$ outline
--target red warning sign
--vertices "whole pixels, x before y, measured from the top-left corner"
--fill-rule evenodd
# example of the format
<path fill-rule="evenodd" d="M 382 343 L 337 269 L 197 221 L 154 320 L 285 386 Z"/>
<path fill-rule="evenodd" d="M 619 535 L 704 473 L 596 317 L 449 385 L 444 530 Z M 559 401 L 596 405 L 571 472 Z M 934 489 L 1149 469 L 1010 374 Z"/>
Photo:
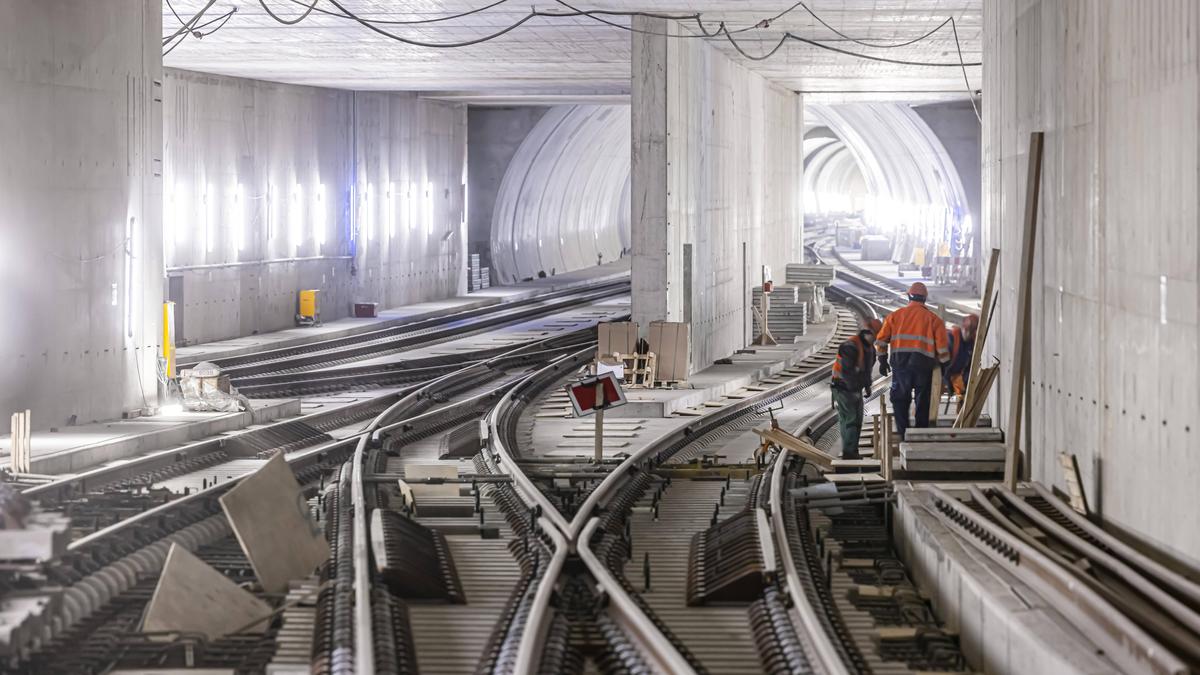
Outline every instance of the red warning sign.
<path fill-rule="evenodd" d="M 575 416 L 580 417 L 590 415 L 597 411 L 624 405 L 627 401 L 619 380 L 613 372 L 607 372 L 599 375 L 586 378 L 580 381 L 568 384 L 566 390 L 573 407 Z M 598 398 L 597 393 L 603 393 Z"/>

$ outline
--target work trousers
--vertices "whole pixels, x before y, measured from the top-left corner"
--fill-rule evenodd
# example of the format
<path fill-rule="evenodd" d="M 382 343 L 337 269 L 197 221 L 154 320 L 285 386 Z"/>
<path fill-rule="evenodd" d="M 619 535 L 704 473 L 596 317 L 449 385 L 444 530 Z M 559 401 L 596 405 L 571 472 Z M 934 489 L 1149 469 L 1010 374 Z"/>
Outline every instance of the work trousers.
<path fill-rule="evenodd" d="M 842 459 L 859 459 L 858 447 L 863 418 L 864 400 L 861 391 L 849 391 L 839 388 L 833 388 L 832 392 L 842 441 Z"/>
<path fill-rule="evenodd" d="M 932 369 L 893 368 L 890 395 L 897 429 L 902 441 L 909 424 L 909 410 L 915 396 L 915 415 L 914 426 L 918 428 L 928 427 L 932 385 Z"/>

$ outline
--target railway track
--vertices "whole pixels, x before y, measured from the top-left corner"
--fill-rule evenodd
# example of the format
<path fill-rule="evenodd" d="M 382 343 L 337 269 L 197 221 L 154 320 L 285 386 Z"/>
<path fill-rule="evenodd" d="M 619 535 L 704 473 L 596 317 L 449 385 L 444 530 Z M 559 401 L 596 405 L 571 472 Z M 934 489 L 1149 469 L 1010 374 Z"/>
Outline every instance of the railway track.
<path fill-rule="evenodd" d="M 961 499 L 934 487 L 934 505 L 947 523 L 995 561 L 1056 604 L 1064 614 L 1102 648 L 1107 657 L 1129 672 L 1183 673 L 1200 671 L 1200 587 L 1128 546 L 1071 509 L 1042 485 L 1033 483 L 1028 490 L 1017 494 L 1001 488 L 969 486 Z"/>
<path fill-rule="evenodd" d="M 566 289 L 498 306 L 483 307 L 419 321 L 404 323 L 353 335 L 310 342 L 296 346 L 256 352 L 252 354 L 212 359 L 239 389 L 245 387 L 259 396 L 326 391 L 353 383 L 377 386 L 427 380 L 432 373 L 419 371 L 405 375 L 405 371 L 448 365 L 445 358 L 425 358 L 340 372 L 337 367 L 369 359 L 394 355 L 593 303 L 599 300 L 629 294 L 629 281 L 618 281 L 598 284 L 582 289 Z M 193 364 L 181 363 L 180 368 Z"/>
<path fill-rule="evenodd" d="M 53 574 L 77 606 L 53 638 L 89 645 L 89 661 L 71 672 L 99 672 L 112 664 L 143 665 L 187 657 L 195 664 L 258 670 L 266 662 L 303 662 L 306 651 L 314 672 L 755 672 L 885 672 L 888 659 L 866 649 L 854 619 L 857 609 L 832 592 L 833 576 L 821 557 L 838 523 L 824 519 L 793 493 L 814 477 L 797 464 L 775 457 L 763 473 L 745 455 L 726 463 L 718 455 L 740 444 L 773 405 L 796 408 L 783 421 L 800 424 L 818 440 L 831 422 L 809 408 L 823 406 L 824 387 L 837 346 L 876 306 L 846 291 L 828 344 L 763 387 L 698 417 L 685 420 L 633 454 L 596 465 L 524 455 L 525 423 L 539 399 L 594 359 L 594 346 L 578 333 L 499 354 L 484 351 L 458 363 L 408 362 L 432 381 L 403 388 L 334 418 L 305 422 L 314 432 L 281 426 L 243 443 L 260 452 L 285 452 L 330 540 L 331 559 L 321 576 L 303 580 L 268 633 L 204 646 L 174 642 L 151 650 L 134 639 L 105 640 L 105 626 L 125 636 L 170 541 L 180 541 L 250 587 L 255 583 L 234 545 L 215 499 L 262 459 L 196 454 L 154 457 L 124 470 L 110 467 L 35 489 L 40 499 L 91 502 L 116 485 L 142 498 L 165 489 L 172 497 L 124 509 L 126 517 L 84 528 Z M 743 600 L 692 603 L 696 539 L 748 520 L 758 558 L 760 581 Z M 695 460 L 730 467 L 723 477 L 671 477 Z M 354 351 L 367 345 L 348 343 L 292 354 L 310 368 L 347 346 Z M 364 366 L 343 377 L 396 376 L 406 370 Z M 246 386 L 293 385 L 311 373 L 284 374 Z M 871 509 L 860 520 L 874 518 L 879 503 L 835 493 L 834 499 Z M 142 562 L 123 584 L 108 570 L 134 559 Z M 452 478 L 423 479 L 430 468 L 451 470 Z M 41 650 L 17 662 L 56 657 Z M 592 302 L 621 291 L 609 288 L 590 297 Z M 273 361 L 246 357 L 253 369 Z M 414 503 L 405 496 L 408 486 L 420 493 Z"/>
<path fill-rule="evenodd" d="M 530 367 L 579 349 L 579 334 L 534 342 L 485 361 L 467 360 L 465 366 L 425 385 L 368 399 L 357 406 L 253 431 L 233 443 L 200 444 L 187 450 L 160 453 L 121 465 L 105 467 L 25 491 L 45 507 L 62 507 L 80 526 L 66 553 L 42 570 L 50 583 L 64 587 L 62 613 L 45 639 L 45 644 L 86 644 L 87 659 L 66 665 L 61 654 L 39 650 L 13 658 L 4 665 L 20 672 L 35 658 L 46 659 L 51 672 L 100 672 L 113 663 L 158 658 L 143 650 L 127 651 L 128 641 L 103 637 L 139 615 L 171 543 L 178 542 L 202 555 L 211 547 L 237 548 L 216 499 L 272 455 L 281 451 L 310 496 L 311 507 L 328 526 L 335 562 L 329 569 L 343 571 L 345 560 L 365 560 L 366 534 L 357 531 L 362 521 L 342 512 L 348 507 L 361 508 L 365 499 L 348 499 L 342 487 L 362 486 L 363 449 L 372 444 L 371 459 L 383 468 L 381 447 L 393 441 L 414 442 L 480 415 Z M 395 649 L 411 637 L 404 603 L 381 594 L 374 609 L 406 639 L 390 640 L 380 663 L 408 663 L 413 649 Z M 323 636 L 330 658 L 313 658 L 337 672 L 335 665 L 346 662 L 344 609 L 328 607 L 317 615 L 344 619 Z M 153 652 L 169 662 L 177 655 L 172 650 L 189 653 L 193 662 L 220 665 L 232 663 L 229 656 L 195 657 L 195 646 L 177 642 Z M 235 578 L 253 584 L 244 564 L 237 568 Z M 235 638 L 233 642 L 249 644 L 252 640 Z"/>

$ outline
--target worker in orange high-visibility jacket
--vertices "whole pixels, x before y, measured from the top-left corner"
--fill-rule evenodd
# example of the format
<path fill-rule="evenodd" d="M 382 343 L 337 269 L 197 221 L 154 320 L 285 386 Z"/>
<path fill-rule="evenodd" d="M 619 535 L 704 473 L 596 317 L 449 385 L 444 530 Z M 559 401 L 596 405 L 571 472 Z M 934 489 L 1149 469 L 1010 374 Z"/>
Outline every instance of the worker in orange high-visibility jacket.
<path fill-rule="evenodd" d="M 885 320 L 878 336 L 876 346 L 881 374 L 893 373 L 890 395 L 897 428 L 902 440 L 909 425 L 908 412 L 915 396 L 914 426 L 928 427 L 933 370 L 949 363 L 950 355 L 945 322 L 924 305 L 929 294 L 923 282 L 915 282 L 908 290 L 909 304 L 889 315 Z"/>
<path fill-rule="evenodd" d="M 833 401 L 837 414 L 842 443 L 842 459 L 859 459 L 858 445 L 863 419 L 864 398 L 871 395 L 872 373 L 876 359 L 874 344 L 882 325 L 878 319 L 869 319 L 858 333 L 841 344 L 834 364 L 831 384 Z"/>
<path fill-rule="evenodd" d="M 950 361 L 946 371 L 948 381 L 955 395 L 961 400 L 964 395 L 968 381 L 979 317 L 974 314 L 969 314 L 964 319 L 961 326 L 953 326 L 948 333 L 948 338 L 950 353 Z"/>

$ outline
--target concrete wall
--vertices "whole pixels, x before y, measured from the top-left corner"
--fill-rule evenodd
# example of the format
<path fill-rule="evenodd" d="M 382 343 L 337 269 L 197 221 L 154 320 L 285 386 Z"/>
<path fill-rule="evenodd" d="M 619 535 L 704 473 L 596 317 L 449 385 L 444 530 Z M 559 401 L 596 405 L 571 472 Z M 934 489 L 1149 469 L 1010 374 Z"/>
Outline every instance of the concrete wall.
<path fill-rule="evenodd" d="M 167 267 L 182 283 L 182 330 L 176 341 L 194 343 L 281 329 L 293 324 L 298 289 L 320 288 L 322 319 L 346 317 L 353 301 L 377 301 L 386 307 L 452 295 L 465 283 L 463 200 L 465 107 L 419 100 L 414 94 L 369 94 L 279 84 L 169 69 L 165 82 L 166 191 L 164 208 Z"/>
<path fill-rule="evenodd" d="M 801 261 L 802 221 L 803 106 L 800 96 L 776 87 L 700 41 L 662 37 L 662 33 L 681 31 L 674 22 L 636 17 L 632 59 L 633 164 L 632 180 L 633 316 L 643 328 L 658 318 L 692 323 L 691 370 L 699 370 L 749 343 L 751 287 L 761 282 L 760 265 L 771 265 L 775 280 L 781 280 L 785 263 Z"/>
<path fill-rule="evenodd" d="M 528 134 L 550 108 L 543 106 L 496 107 L 473 106 L 468 109 L 468 253 L 480 254 L 482 266 L 491 266 L 491 241 L 492 219 L 496 196 L 512 158 Z"/>
<path fill-rule="evenodd" d="M 630 108 L 618 105 L 555 106 L 541 118 L 512 157 L 496 196 L 491 229 L 492 276 L 498 283 L 510 283 L 544 273 L 549 275 L 581 269 L 616 260 L 629 250 Z"/>
<path fill-rule="evenodd" d="M 1032 476 L 1038 480 L 1063 486 L 1057 452 L 1076 453 L 1092 505 L 1107 520 L 1195 561 L 1200 561 L 1200 529 L 1191 525 L 1195 487 L 1200 478 L 1200 377 L 1197 276 L 1200 260 L 1197 222 L 1200 138 L 1200 4 L 1184 0 L 1157 2 L 1026 1 L 984 3 L 984 88 L 987 93 L 983 142 L 986 245 L 1002 247 L 1001 290 L 995 348 L 1002 360 L 999 419 L 1006 420 L 1013 353 L 1017 279 L 1030 131 L 1046 131 L 1041 213 L 1033 278 L 1032 369 Z"/>
<path fill-rule="evenodd" d="M 30 407 L 35 428 L 62 427 L 74 416 L 81 422 L 119 416 L 120 412 L 154 402 L 159 308 L 162 296 L 161 187 L 161 8 L 157 0 L 111 0 L 103 3 L 32 0 L 0 1 L 0 253 L 0 317 L 0 416 Z"/>
<path fill-rule="evenodd" d="M 982 169 L 981 124 L 970 101 L 950 101 L 914 106 L 913 110 L 923 119 L 944 147 L 957 171 L 968 205 L 974 229 L 974 243 L 976 255 L 987 261 L 987 255 L 979 256 L 982 243 Z"/>

